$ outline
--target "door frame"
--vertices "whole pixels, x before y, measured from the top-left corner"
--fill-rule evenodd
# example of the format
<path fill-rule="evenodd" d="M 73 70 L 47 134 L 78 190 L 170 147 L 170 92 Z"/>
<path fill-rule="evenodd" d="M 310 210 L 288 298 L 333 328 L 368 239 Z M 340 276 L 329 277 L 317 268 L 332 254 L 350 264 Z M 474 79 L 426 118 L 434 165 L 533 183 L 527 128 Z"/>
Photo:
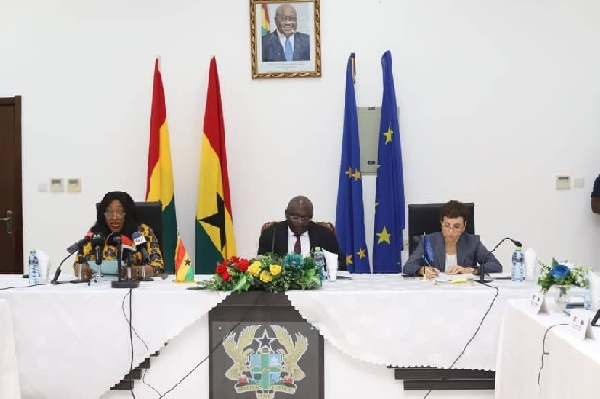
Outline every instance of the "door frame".
<path fill-rule="evenodd" d="M 22 134 L 21 113 L 22 109 L 21 104 L 21 96 L 10 97 L 0 98 L 0 106 L 13 105 L 15 110 L 14 131 L 14 136 L 15 142 L 10 150 L 15 151 L 15 175 L 16 187 L 14 187 L 14 192 L 13 199 L 15 204 L 13 224 L 15 239 L 15 258 L 14 273 L 23 273 L 23 200 L 22 189 L 23 185 L 22 176 Z"/>

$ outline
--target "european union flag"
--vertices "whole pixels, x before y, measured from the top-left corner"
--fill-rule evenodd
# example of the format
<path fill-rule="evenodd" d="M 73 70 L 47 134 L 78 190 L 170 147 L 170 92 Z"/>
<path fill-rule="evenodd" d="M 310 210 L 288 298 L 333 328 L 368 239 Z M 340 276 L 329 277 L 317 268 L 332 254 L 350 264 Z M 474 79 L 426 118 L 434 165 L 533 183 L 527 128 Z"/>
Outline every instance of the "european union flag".
<path fill-rule="evenodd" d="M 354 82 L 354 66 L 355 56 L 353 52 L 348 59 L 346 78 L 345 106 L 341 161 L 336 212 L 336 230 L 341 252 L 345 259 L 347 270 L 352 273 L 370 273 L 370 268 L 365 237 L 364 211 L 362 191 L 362 179 L 360 169 L 360 153 L 357 110 L 356 104 Z"/>
<path fill-rule="evenodd" d="M 401 252 L 403 248 L 403 230 L 405 226 L 405 205 L 400 138 L 397 107 L 392 70 L 392 60 L 390 51 L 386 51 L 382 57 L 383 83 L 383 93 L 378 151 L 378 167 L 376 181 L 376 203 L 374 229 L 373 268 L 374 273 L 401 273 Z"/>

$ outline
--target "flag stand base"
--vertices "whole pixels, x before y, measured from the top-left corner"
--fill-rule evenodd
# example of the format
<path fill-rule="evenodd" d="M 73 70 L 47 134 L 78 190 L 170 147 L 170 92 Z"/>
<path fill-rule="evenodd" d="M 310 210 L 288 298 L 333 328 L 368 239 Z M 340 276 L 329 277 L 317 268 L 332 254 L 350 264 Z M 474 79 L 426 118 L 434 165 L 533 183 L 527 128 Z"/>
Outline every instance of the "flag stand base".
<path fill-rule="evenodd" d="M 111 287 L 114 288 L 135 288 L 139 287 L 139 281 L 137 280 L 122 280 L 118 281 L 111 281 Z"/>

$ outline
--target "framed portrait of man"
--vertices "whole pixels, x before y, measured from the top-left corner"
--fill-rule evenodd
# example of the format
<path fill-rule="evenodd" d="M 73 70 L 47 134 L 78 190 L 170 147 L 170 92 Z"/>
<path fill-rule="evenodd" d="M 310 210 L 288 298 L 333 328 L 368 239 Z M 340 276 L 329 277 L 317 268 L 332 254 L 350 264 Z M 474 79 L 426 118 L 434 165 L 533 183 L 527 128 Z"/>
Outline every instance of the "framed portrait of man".
<path fill-rule="evenodd" d="M 297 0 L 293 1 L 271 0 L 250 0 L 250 20 L 252 71 L 252 78 L 320 77 L 321 75 L 320 32 L 320 20 L 319 0 Z"/>

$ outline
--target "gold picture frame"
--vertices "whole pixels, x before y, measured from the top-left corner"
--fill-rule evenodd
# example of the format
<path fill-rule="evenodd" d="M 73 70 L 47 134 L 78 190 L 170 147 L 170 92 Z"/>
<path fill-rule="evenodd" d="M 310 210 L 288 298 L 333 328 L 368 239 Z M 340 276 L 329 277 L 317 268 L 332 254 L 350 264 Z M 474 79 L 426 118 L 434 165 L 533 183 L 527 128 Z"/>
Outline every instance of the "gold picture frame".
<path fill-rule="evenodd" d="M 278 0 L 250 0 L 250 32 L 252 67 L 252 78 L 282 78 L 305 77 L 321 77 L 320 29 L 320 0 L 296 0 L 292 1 Z"/>

